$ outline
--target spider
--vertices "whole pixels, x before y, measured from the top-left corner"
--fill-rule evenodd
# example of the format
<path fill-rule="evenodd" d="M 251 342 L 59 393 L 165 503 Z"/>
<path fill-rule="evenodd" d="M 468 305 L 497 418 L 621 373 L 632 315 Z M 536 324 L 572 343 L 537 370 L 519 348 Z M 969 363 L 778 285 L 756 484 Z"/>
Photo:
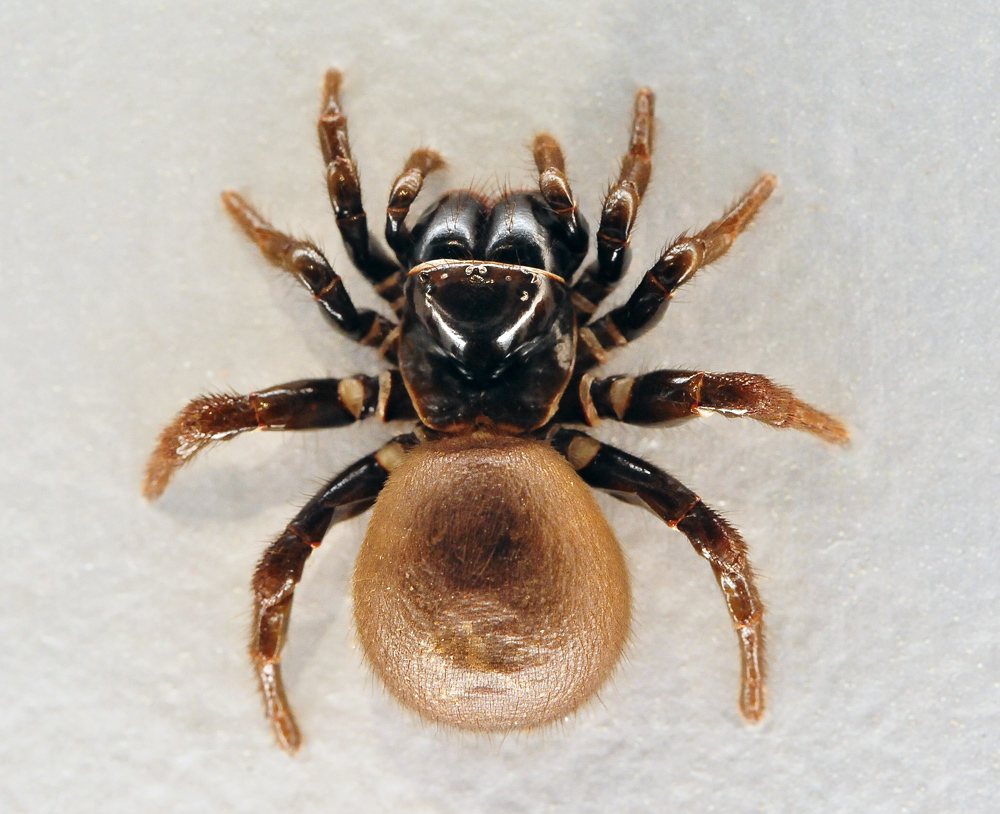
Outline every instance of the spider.
<path fill-rule="evenodd" d="M 715 573 L 737 633 L 742 663 L 739 708 L 747 721 L 759 721 L 765 709 L 763 611 L 744 541 L 736 530 L 670 474 L 571 425 L 594 426 L 604 419 L 639 425 L 662 425 L 709 413 L 751 418 L 769 425 L 808 431 L 830 443 L 847 442 L 845 426 L 761 375 L 665 369 L 638 375 L 597 376 L 595 369 L 658 322 L 678 287 L 726 252 L 776 187 L 774 176 L 765 175 L 718 221 L 669 245 L 624 303 L 595 319 L 594 314 L 620 281 L 628 265 L 630 235 L 650 176 L 655 97 L 649 88 L 637 92 L 629 146 L 601 212 L 595 262 L 580 271 L 590 238 L 568 183 L 561 146 L 547 133 L 533 139 L 538 191 L 504 191 L 495 199 L 467 189 L 444 194 L 410 227 L 406 219 L 427 175 L 445 165 L 438 153 L 426 148 L 413 151 L 391 190 L 384 233 L 394 260 L 370 236 L 340 100 L 341 73 L 327 72 L 318 129 L 332 208 L 351 261 L 395 313 L 396 320 L 355 306 L 332 265 L 315 245 L 275 230 L 239 193 L 223 192 L 224 207 L 271 263 L 296 277 L 312 294 L 324 315 L 347 337 L 377 350 L 391 367 L 380 374 L 296 381 L 244 395 L 218 394 L 194 399 L 164 430 L 146 468 L 144 495 L 160 497 L 174 471 L 207 445 L 253 429 L 296 430 L 337 427 L 368 418 L 416 421 L 416 426 L 350 466 L 327 482 L 266 550 L 252 578 L 254 605 L 250 652 L 270 723 L 281 747 L 294 754 L 302 740 L 283 688 L 280 665 L 295 591 L 307 559 L 332 525 L 375 506 L 351 579 L 357 635 L 370 666 L 400 702 L 428 719 L 474 731 L 506 731 L 535 727 L 566 716 L 595 694 L 618 664 L 629 633 L 632 595 L 621 548 L 589 489 L 599 489 L 646 508 L 685 535 Z"/>

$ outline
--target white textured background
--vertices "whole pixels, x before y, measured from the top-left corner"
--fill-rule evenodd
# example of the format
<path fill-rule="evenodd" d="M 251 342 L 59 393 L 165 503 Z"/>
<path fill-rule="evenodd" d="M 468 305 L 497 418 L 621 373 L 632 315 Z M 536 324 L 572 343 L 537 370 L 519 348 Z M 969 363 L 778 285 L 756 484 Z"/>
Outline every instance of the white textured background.
<path fill-rule="evenodd" d="M 0 427 L 0 687 L 0 810 L 7 812 L 642 812 L 996 812 L 1000 770 L 998 423 L 1000 148 L 1000 17 L 992 3 L 932 4 L 885 2 L 442 2 L 4 3 L 0 15 L 0 369 L 4 417 Z M 343 67 L 351 134 L 373 224 L 408 150 L 426 142 L 449 157 L 450 173 L 429 186 L 531 182 L 530 136 L 544 127 L 562 139 L 575 192 L 593 224 L 625 143 L 633 93 L 643 83 L 659 93 L 654 177 L 634 242 L 633 284 L 667 238 L 711 220 L 763 170 L 778 174 L 782 187 L 730 256 L 683 291 L 658 329 L 607 367 L 612 372 L 686 365 L 767 373 L 850 423 L 855 439 L 847 450 L 828 450 L 812 438 L 719 419 L 661 432 L 604 425 L 598 435 L 653 459 L 726 512 L 750 540 L 770 611 L 770 717 L 751 729 L 736 714 L 738 652 L 715 581 L 681 536 L 645 513 L 602 498 L 634 569 L 635 646 L 603 699 L 557 729 L 503 740 L 462 736 L 420 724 L 375 686 L 351 641 L 348 577 L 365 518 L 336 527 L 310 565 L 298 597 L 286 661 L 288 686 L 308 742 L 294 761 L 279 752 L 263 719 L 245 654 L 250 573 L 260 552 L 318 483 L 400 429 L 374 426 L 302 435 L 251 435 L 202 456 L 155 506 L 139 498 L 141 467 L 159 429 L 189 398 L 212 388 L 245 391 L 301 377 L 379 371 L 377 357 L 330 332 L 304 293 L 274 273 L 224 216 L 217 192 L 235 185 L 284 225 L 322 240 L 358 302 L 377 300 L 348 264 L 329 213 L 314 130 L 321 74 L 329 64 Z"/>

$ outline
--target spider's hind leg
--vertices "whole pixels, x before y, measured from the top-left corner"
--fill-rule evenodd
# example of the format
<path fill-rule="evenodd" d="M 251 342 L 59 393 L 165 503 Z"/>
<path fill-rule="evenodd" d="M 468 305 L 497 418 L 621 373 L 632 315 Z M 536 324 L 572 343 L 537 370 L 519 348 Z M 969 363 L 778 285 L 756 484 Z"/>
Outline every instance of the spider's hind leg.
<path fill-rule="evenodd" d="M 606 490 L 619 497 L 636 499 L 667 523 L 684 534 L 698 553 L 708 561 L 722 590 L 739 642 L 741 654 L 741 689 L 739 699 L 740 711 L 749 722 L 757 722 L 763 717 L 765 705 L 764 692 L 765 676 L 763 606 L 756 588 L 746 546 L 740 534 L 690 490 L 673 477 L 644 460 L 602 443 L 579 431 L 559 429 L 551 437 L 552 445 L 564 455 L 585 482 L 595 488 Z"/>
<path fill-rule="evenodd" d="M 377 452 L 362 458 L 335 477 L 301 509 L 280 537 L 267 548 L 257 567 L 253 578 L 254 618 L 249 649 L 265 704 L 265 710 L 279 744 L 289 753 L 296 753 L 301 743 L 301 736 L 286 696 L 281 674 L 281 652 L 286 640 L 295 589 L 301 578 L 306 560 L 319 545 L 331 525 L 359 514 L 371 506 L 384 485 L 392 468 L 408 450 L 419 442 L 413 434 L 397 437 Z"/>

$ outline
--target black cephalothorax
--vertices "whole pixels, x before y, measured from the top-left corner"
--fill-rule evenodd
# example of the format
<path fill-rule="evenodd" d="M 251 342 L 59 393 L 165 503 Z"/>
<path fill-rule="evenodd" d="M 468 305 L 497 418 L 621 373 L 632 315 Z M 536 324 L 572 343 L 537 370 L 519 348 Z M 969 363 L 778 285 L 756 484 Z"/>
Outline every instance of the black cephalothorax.
<path fill-rule="evenodd" d="M 370 235 L 339 96 L 341 75 L 328 72 L 318 130 L 331 202 L 349 257 L 394 312 L 395 318 L 355 307 L 340 278 L 317 246 L 275 230 L 240 194 L 224 192 L 223 204 L 268 260 L 301 280 L 338 331 L 361 344 L 377 348 L 389 365 L 381 374 L 296 381 L 245 395 L 213 395 L 193 400 L 163 432 L 147 467 L 144 494 L 154 499 L 163 492 L 173 472 L 206 445 L 254 429 L 311 429 L 343 426 L 368 417 L 416 420 L 416 427 L 345 469 L 308 502 L 264 554 L 253 577 L 254 619 L 250 650 L 270 721 L 281 747 L 293 753 L 302 740 L 283 689 L 280 665 L 294 594 L 307 559 L 331 525 L 375 506 L 355 567 L 353 590 L 357 634 L 372 668 L 401 702 L 429 719 L 468 729 L 508 731 L 562 719 L 594 695 L 618 664 L 629 630 L 630 588 L 621 550 L 588 487 L 593 487 L 643 506 L 683 533 L 714 570 L 738 635 L 742 660 L 740 710 L 753 722 L 764 712 L 763 612 L 744 543 L 738 532 L 667 472 L 566 425 L 595 425 L 603 419 L 658 426 L 708 413 L 752 418 L 772 426 L 806 430 L 833 444 L 847 442 L 846 427 L 759 374 L 663 369 L 640 375 L 595 376 L 594 369 L 657 322 L 678 287 L 726 252 L 776 187 L 775 177 L 766 174 L 717 222 L 670 245 L 621 304 L 594 318 L 628 268 L 630 234 L 650 175 L 654 119 L 652 91 L 637 92 L 629 147 L 602 209 L 595 262 L 582 269 L 589 233 L 570 190 L 560 146 L 548 133 L 533 139 L 538 191 L 510 191 L 492 200 L 468 190 L 447 193 L 408 228 L 406 220 L 427 174 L 444 166 L 441 157 L 427 148 L 413 152 L 390 192 L 384 235 L 395 260 Z"/>

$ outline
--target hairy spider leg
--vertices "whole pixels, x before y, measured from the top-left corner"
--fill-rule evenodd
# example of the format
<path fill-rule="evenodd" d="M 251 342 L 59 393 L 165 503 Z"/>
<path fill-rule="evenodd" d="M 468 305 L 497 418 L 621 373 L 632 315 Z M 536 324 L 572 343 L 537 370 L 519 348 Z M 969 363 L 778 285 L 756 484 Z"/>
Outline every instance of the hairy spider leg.
<path fill-rule="evenodd" d="M 576 391 L 565 398 L 556 417 L 557 421 L 583 422 L 595 427 L 603 418 L 638 425 L 661 425 L 710 413 L 717 413 L 730 417 L 745 417 L 776 427 L 807 431 L 830 443 L 845 444 L 849 436 L 847 429 L 840 421 L 797 398 L 788 388 L 778 385 L 761 375 L 740 372 L 726 373 L 680 370 L 659 370 L 638 376 L 617 375 L 598 379 L 588 373 L 583 376 Z"/>
<path fill-rule="evenodd" d="M 553 136 L 547 133 L 542 133 L 535 136 L 532 149 L 533 156 L 539 176 L 539 190 L 549 208 L 558 219 L 564 232 L 565 244 L 574 256 L 574 260 L 565 273 L 567 280 L 572 276 L 587 253 L 589 238 L 587 224 L 579 212 L 566 175 L 564 158 L 560 145 Z"/>
<path fill-rule="evenodd" d="M 258 677 L 267 715 L 280 746 L 293 755 L 301 744 L 301 736 L 285 693 L 280 668 L 281 652 L 286 639 L 295 588 L 301 578 L 305 563 L 312 551 L 319 546 L 330 526 L 361 513 L 371 507 L 386 481 L 391 470 L 418 441 L 416 435 L 409 434 L 396 437 L 377 452 L 360 459 L 335 477 L 301 509 L 279 538 L 267 548 L 255 571 L 252 583 L 254 598 L 253 624 L 249 651 Z"/>
<path fill-rule="evenodd" d="M 774 175 L 766 174 L 721 218 L 694 235 L 681 237 L 674 241 L 645 275 L 627 301 L 591 324 L 580 329 L 580 340 L 577 350 L 577 371 L 582 373 L 607 360 L 609 350 L 625 345 L 642 335 L 659 321 L 676 290 L 698 271 L 726 253 L 740 233 L 744 231 L 778 184 Z"/>
<path fill-rule="evenodd" d="M 347 118 L 342 110 L 339 95 L 342 78 L 340 71 L 329 69 L 325 76 L 322 103 L 318 126 L 319 141 L 326 167 L 326 177 L 329 196 L 339 231 L 353 263 L 366 279 L 377 287 L 400 268 L 372 238 L 368 228 L 367 218 L 362 202 L 361 188 L 357 166 L 351 155 L 347 126 Z M 387 299 L 397 299 L 380 292 Z"/>
<path fill-rule="evenodd" d="M 636 95 L 631 135 L 628 151 L 623 158 L 618 181 L 611 187 L 606 197 L 596 240 L 598 253 L 597 262 L 585 269 L 572 286 L 573 298 L 579 313 L 578 319 L 581 325 L 586 323 L 600 304 L 618 284 L 627 268 L 629 260 L 629 242 L 640 204 L 650 179 L 655 117 L 654 111 L 655 97 L 650 88 L 641 88 Z"/>
<path fill-rule="evenodd" d="M 734 528 L 701 501 L 698 496 L 670 475 L 642 459 L 600 442 L 579 431 L 558 428 L 552 435 L 551 442 L 567 459 L 586 483 L 593 487 L 608 491 L 629 502 L 637 501 L 686 536 L 697 552 L 708 561 L 721 588 L 738 637 L 741 653 L 741 688 L 739 700 L 740 711 L 749 722 L 759 722 L 765 710 L 764 687 L 765 676 L 763 606 L 756 588 L 745 542 Z"/>
<path fill-rule="evenodd" d="M 237 192 L 227 191 L 222 194 L 223 204 L 249 238 L 255 242 L 267 260 L 296 277 L 312 294 L 324 313 L 337 329 L 360 344 L 379 348 L 383 356 L 394 362 L 396 324 L 371 309 L 356 309 L 340 277 L 317 247 L 311 242 L 294 238 L 277 230 L 268 222 Z"/>
<path fill-rule="evenodd" d="M 399 372 L 392 370 L 377 377 L 362 375 L 340 379 L 311 379 L 295 381 L 245 395 L 231 394 L 213 394 L 198 398 L 189 403 L 162 432 L 147 465 L 142 494 L 149 499 L 156 499 L 162 494 L 175 470 L 192 459 L 197 452 L 213 443 L 229 439 L 249 430 L 300 430 L 339 427 L 376 415 L 383 421 L 414 418 L 416 414 Z"/>

